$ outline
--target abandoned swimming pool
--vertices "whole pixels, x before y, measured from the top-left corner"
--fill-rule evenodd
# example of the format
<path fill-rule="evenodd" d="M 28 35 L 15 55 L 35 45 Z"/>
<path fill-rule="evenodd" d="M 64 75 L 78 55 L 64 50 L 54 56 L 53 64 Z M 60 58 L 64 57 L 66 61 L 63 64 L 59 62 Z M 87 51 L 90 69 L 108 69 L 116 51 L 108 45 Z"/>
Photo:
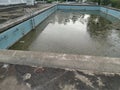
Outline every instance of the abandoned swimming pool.
<path fill-rule="evenodd" d="M 29 17 L 26 19 L 22 19 L 15 22 L 16 23 L 11 22 L 7 27 L 0 29 L 1 33 L 0 34 L 0 49 L 20 49 L 18 50 L 0 50 L 0 89 L 4 90 L 12 88 L 12 90 L 17 88 L 20 89 L 24 89 L 37 90 L 41 89 L 46 90 L 51 90 L 55 89 L 60 90 L 77 90 L 82 89 L 97 90 L 95 89 L 102 90 L 118 90 L 120 86 L 119 84 L 120 80 L 120 58 L 101 57 L 84 55 L 76 55 L 66 54 L 64 53 L 85 54 L 103 56 L 119 57 L 119 18 L 120 12 L 112 9 L 106 8 L 99 6 L 85 6 L 73 5 L 75 6 L 65 5 L 57 6 L 55 5 Z M 30 51 L 18 51 L 20 50 L 32 50 Z M 56 53 L 47 53 L 49 52 L 58 52 Z M 84 52 L 87 50 L 89 52 Z M 57 9 L 61 9 L 57 11 Z M 18 42 L 15 44 L 13 43 Z M 37 51 L 39 52 L 32 52 Z"/>
<path fill-rule="evenodd" d="M 71 54 L 90 55 L 104 56 L 115 57 L 119 57 L 120 49 L 120 31 L 113 27 L 116 23 L 120 23 L 120 21 L 117 19 L 111 16 L 110 16 L 98 11 L 84 11 L 58 10 L 48 18 L 33 31 L 31 32 L 17 43 L 10 48 L 11 49 L 23 50 L 38 51 L 45 52 L 64 53 Z"/>
<path fill-rule="evenodd" d="M 87 55 L 107 56 L 112 57 L 119 57 L 120 49 L 120 40 L 119 33 L 120 35 L 119 26 L 120 22 L 119 17 L 120 12 L 118 11 L 103 7 L 99 6 L 92 6 L 66 5 L 56 5 L 54 6 L 49 8 L 38 15 L 10 29 L 13 29 L 11 30 L 7 30 L 11 32 L 8 33 L 15 36 L 9 39 L 7 43 L 3 43 L 0 45 L 2 49 L 6 48 L 22 50 L 39 51 L 46 52 L 65 53 Z M 39 24 L 40 23 L 41 23 L 37 28 L 24 37 L 23 36 L 28 33 L 28 32 Z M 8 39 L 9 36 L 8 34 L 8 37 L 2 37 L 2 39 Z M 19 36 L 19 38 L 23 37 L 20 41 L 18 38 Z M 15 44 L 13 44 L 17 41 L 19 41 Z M 7 40 L 1 41 L 4 42 Z M 12 42 L 11 44 L 8 42 Z M 47 19 L 44 21 L 42 20 Z M 58 11 L 55 10 L 59 9 L 58 10 Z"/>

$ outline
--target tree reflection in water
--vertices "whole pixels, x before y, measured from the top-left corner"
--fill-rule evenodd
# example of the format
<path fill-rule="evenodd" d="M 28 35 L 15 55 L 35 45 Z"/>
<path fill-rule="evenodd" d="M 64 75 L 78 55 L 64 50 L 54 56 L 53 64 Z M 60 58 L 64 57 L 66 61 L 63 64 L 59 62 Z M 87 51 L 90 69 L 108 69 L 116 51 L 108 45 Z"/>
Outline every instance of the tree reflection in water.
<path fill-rule="evenodd" d="M 113 24 L 111 22 L 107 20 L 102 18 L 101 16 L 91 15 L 88 20 L 87 27 L 87 29 L 91 38 L 95 39 L 99 40 L 97 39 L 102 39 L 102 38 L 106 39 L 108 37 L 110 28 L 111 28 L 111 24 Z"/>
<path fill-rule="evenodd" d="M 57 11 L 49 17 L 43 22 L 38 26 L 34 32 L 32 32 L 21 40 L 22 41 L 26 42 L 24 43 L 17 43 L 10 49 L 19 49 L 26 50 L 37 51 L 46 52 L 65 53 L 75 54 L 88 55 L 107 56 L 116 57 L 120 57 L 119 52 L 120 54 L 120 31 L 115 29 L 116 28 L 112 27 L 116 22 L 120 22 L 120 20 L 116 20 L 116 18 L 98 11 L 70 11 L 61 10 Z"/>

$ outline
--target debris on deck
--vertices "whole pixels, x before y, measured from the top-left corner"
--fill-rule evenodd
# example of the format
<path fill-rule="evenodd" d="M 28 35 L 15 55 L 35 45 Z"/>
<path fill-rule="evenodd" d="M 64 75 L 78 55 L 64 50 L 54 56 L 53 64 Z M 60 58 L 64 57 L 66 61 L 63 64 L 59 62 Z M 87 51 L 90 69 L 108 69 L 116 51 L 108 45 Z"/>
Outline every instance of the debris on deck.
<path fill-rule="evenodd" d="M 119 90 L 120 86 L 120 75 L 118 72 L 117 74 L 113 73 L 96 73 L 88 71 L 83 71 L 71 69 L 49 68 L 47 67 L 27 66 L 23 65 L 17 65 L 0 63 L 0 90 Z"/>

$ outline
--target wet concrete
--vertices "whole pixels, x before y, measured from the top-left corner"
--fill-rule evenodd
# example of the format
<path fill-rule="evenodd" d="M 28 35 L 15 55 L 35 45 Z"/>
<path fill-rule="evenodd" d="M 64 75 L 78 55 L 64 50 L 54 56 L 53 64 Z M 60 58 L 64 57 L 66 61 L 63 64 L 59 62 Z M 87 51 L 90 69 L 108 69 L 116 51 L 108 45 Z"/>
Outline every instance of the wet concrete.
<path fill-rule="evenodd" d="M 91 71 L 80 71 L 78 68 L 77 70 L 73 69 L 68 69 L 52 68 L 44 67 L 32 66 L 20 65 L 10 64 L 0 63 L 0 90 L 120 90 L 120 73 L 114 74 L 116 73 L 95 73 Z"/>

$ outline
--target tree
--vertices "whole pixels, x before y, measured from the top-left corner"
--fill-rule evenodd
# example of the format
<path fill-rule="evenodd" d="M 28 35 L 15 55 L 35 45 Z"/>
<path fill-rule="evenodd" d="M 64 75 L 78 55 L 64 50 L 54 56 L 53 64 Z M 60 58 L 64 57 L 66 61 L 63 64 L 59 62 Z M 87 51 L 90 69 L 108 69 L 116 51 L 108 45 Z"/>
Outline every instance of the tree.
<path fill-rule="evenodd" d="M 119 8 L 120 8 L 120 0 L 110 0 L 110 2 L 112 5 L 112 7 Z"/>
<path fill-rule="evenodd" d="M 88 0 L 92 2 L 98 3 L 99 6 L 101 4 L 101 0 Z"/>
<path fill-rule="evenodd" d="M 101 5 L 101 0 L 98 0 L 98 5 Z"/>

